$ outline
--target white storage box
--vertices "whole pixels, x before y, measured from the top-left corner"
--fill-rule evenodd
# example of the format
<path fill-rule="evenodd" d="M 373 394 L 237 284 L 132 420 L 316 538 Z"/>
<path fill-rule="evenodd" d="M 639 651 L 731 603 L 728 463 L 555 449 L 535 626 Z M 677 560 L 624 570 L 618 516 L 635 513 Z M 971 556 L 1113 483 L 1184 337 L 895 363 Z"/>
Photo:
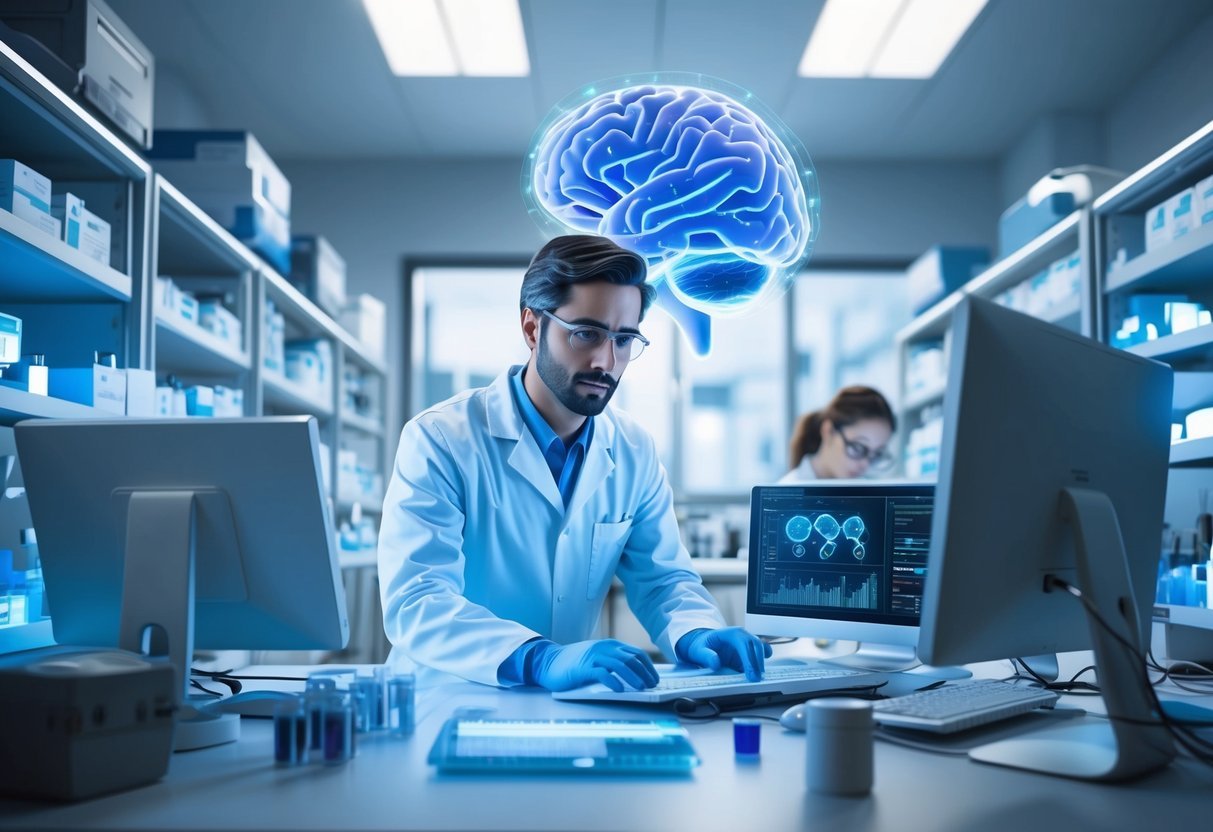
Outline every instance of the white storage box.
<path fill-rule="evenodd" d="M 372 356 L 381 359 L 385 356 L 386 336 L 386 308 L 383 302 L 370 294 L 360 294 L 346 306 L 340 317 L 340 324 L 361 343 Z"/>

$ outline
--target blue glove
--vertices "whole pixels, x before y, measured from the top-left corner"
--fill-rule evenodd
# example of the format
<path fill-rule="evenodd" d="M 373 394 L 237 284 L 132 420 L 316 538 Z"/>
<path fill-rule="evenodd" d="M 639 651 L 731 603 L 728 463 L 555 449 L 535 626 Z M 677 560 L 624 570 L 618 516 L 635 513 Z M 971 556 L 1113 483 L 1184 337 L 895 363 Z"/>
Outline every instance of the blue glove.
<path fill-rule="evenodd" d="M 554 691 L 563 691 L 594 683 L 600 683 L 617 692 L 622 692 L 626 685 L 636 689 L 644 689 L 654 686 L 660 677 L 647 654 L 639 648 L 613 639 L 576 642 L 568 645 L 560 645 L 545 640 L 536 642 L 526 661 L 526 677 L 528 682 Z"/>
<path fill-rule="evenodd" d="M 685 662 L 716 670 L 726 667 L 736 671 L 744 672 L 749 681 L 760 681 L 765 670 L 765 658 L 771 656 L 772 648 L 740 626 L 720 629 L 697 629 L 686 634 L 678 641 L 675 652 Z"/>

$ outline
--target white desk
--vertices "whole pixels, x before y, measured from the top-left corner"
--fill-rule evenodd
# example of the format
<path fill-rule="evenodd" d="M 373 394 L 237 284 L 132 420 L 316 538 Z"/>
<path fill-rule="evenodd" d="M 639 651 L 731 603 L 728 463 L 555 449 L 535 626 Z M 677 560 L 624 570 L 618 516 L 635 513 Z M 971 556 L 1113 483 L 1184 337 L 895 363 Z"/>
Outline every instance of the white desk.
<path fill-rule="evenodd" d="M 183 829 L 675 830 L 736 832 L 798 830 L 887 830 L 895 832 L 1026 829 L 1036 832 L 1051 830 L 1208 829 L 1213 815 L 1213 771 L 1182 758 L 1162 772 L 1128 785 L 1093 785 L 978 764 L 964 758 L 930 754 L 880 742 L 876 744 L 874 790 L 865 798 L 822 797 L 804 791 L 804 736 L 764 724 L 760 762 L 738 762 L 733 755 L 731 725 L 726 721 L 690 725 L 690 734 L 704 764 L 688 779 L 556 776 L 443 776 L 426 764 L 426 756 L 445 717 L 457 706 L 490 706 L 502 717 L 646 717 L 653 710 L 558 703 L 542 692 L 504 692 L 473 685 L 454 685 L 425 692 L 419 701 L 417 733 L 404 741 L 381 735 L 360 735 L 357 757 L 345 766 L 278 768 L 272 762 L 270 722 L 245 718 L 239 743 L 175 756 L 164 781 L 124 793 L 64 806 L 0 801 L 0 829 Z M 1000 675 L 1008 666 L 1002 662 L 990 671 Z"/>

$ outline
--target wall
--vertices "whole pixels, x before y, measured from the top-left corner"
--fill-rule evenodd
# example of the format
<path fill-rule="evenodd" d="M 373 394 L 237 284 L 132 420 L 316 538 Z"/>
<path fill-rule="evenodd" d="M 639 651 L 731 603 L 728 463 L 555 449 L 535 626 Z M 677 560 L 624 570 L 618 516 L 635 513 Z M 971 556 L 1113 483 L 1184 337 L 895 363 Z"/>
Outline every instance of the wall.
<path fill-rule="evenodd" d="M 402 354 L 403 335 L 402 258 L 529 258 L 545 239 L 524 209 L 519 189 L 520 159 L 468 161 L 282 162 L 293 189 L 292 223 L 294 231 L 322 233 L 347 260 L 349 293 L 368 292 L 384 300 L 388 307 L 390 384 L 388 423 L 392 434 L 404 423 L 399 412 L 403 369 L 394 357 Z M 934 243 L 993 245 L 999 205 L 997 168 L 991 163 L 887 163 L 873 164 L 817 162 L 823 202 L 822 225 L 814 255 L 817 259 L 907 262 Z"/>

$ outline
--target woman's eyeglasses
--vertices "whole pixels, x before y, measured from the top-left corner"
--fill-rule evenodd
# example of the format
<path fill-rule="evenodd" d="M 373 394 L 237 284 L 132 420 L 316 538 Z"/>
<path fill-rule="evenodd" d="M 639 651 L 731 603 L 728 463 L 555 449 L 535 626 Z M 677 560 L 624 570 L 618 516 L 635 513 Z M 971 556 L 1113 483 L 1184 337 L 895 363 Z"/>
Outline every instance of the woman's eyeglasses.
<path fill-rule="evenodd" d="M 862 442 L 848 438 L 841 427 L 835 427 L 844 444 L 845 452 L 848 458 L 859 461 L 866 460 L 872 469 L 877 470 L 885 469 L 891 466 L 894 460 L 886 448 L 882 448 L 874 450 Z"/>

